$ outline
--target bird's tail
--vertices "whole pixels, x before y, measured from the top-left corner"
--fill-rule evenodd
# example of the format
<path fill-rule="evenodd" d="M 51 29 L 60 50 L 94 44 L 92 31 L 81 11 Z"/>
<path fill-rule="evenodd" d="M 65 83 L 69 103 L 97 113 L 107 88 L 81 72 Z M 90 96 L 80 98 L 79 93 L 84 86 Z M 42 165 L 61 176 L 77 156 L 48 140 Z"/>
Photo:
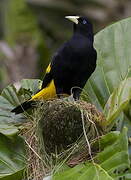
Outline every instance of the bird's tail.
<path fill-rule="evenodd" d="M 41 90 L 37 93 L 35 95 L 34 94 L 30 100 L 26 101 L 12 110 L 11 112 L 15 112 L 15 114 L 18 114 L 23 112 L 29 109 L 30 108 L 32 108 L 35 104 L 37 99 L 38 100 L 43 100 L 41 99 L 46 100 L 51 99 L 57 97 L 56 95 L 55 84 L 54 86 L 54 81 L 52 80 L 48 86 Z"/>
<path fill-rule="evenodd" d="M 31 101 L 26 101 L 12 110 L 11 112 L 15 112 L 13 113 L 17 114 L 21 113 L 34 106 L 34 102 L 36 101 L 29 100 Z"/>

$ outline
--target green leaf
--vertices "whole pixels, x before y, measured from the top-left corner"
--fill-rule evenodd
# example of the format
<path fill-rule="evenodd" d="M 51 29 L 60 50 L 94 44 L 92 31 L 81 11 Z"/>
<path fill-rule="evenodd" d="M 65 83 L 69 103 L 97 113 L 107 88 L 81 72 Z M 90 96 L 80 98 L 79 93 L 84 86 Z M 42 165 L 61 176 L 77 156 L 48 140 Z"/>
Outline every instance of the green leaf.
<path fill-rule="evenodd" d="M 2 108 L 0 109 L 9 109 L 13 107 L 11 106 L 16 106 L 14 105 L 19 104 L 19 100 L 17 96 L 17 92 L 15 87 L 13 86 L 15 85 L 11 85 L 7 86 L 2 92 L 1 95 L 1 99 L 3 99 L 3 102 L 6 102 L 4 103 L 2 103 L 0 107 Z M 10 106 L 7 106 L 6 101 L 9 105 Z"/>
<path fill-rule="evenodd" d="M 127 128 L 124 128 L 122 132 L 123 133 L 116 134 L 116 132 L 112 132 L 102 137 L 100 141 L 98 142 L 101 148 L 101 144 L 102 146 L 103 151 L 102 151 L 95 156 L 97 157 L 95 157 L 98 162 L 99 165 L 108 173 L 113 177 L 118 178 L 116 177 L 121 175 L 119 173 L 118 175 L 114 172 L 120 171 L 118 170 L 124 171 L 125 169 L 130 167 L 130 163 L 128 151 L 128 143 L 127 132 Z M 116 138 L 116 140 L 111 142 L 110 139 L 112 135 Z M 104 142 L 104 147 L 103 145 Z M 109 138 L 109 142 L 108 140 Z"/>
<path fill-rule="evenodd" d="M 42 81 L 38 79 L 24 79 L 22 80 L 21 81 L 21 87 L 24 89 L 30 90 L 32 93 L 33 94 L 34 94 L 39 90 L 40 90 L 42 83 Z"/>
<path fill-rule="evenodd" d="M 8 123 L 11 124 L 13 123 L 18 124 L 22 124 L 20 123 L 25 122 L 26 119 L 22 114 L 16 115 L 13 113 L 11 113 L 11 110 L 22 102 L 28 99 L 35 93 L 40 89 L 41 81 L 37 79 L 25 79 L 20 82 L 20 89 L 18 90 L 13 86 L 15 85 L 10 85 L 5 88 L 2 92 L 0 98 L 0 124 L 4 124 Z"/>
<path fill-rule="evenodd" d="M 24 119 L 25 118 L 20 115 L 16 117 L 12 112 L 11 114 L 11 110 L 16 106 L 19 104 L 19 99 L 18 99 L 16 90 L 14 86 L 12 85 L 8 86 L 3 90 L 3 91 L 0 97 L 0 124 L 13 123 L 18 123 L 23 122 Z"/>
<path fill-rule="evenodd" d="M 31 11 L 29 7 L 28 7 L 26 2 L 22 0 L 16 0 L 12 1 L 8 1 L 6 2 L 5 17 L 5 29 L 8 29 L 5 33 L 6 40 L 10 42 L 10 43 L 14 43 L 19 40 L 20 41 L 21 41 L 23 37 L 25 43 L 30 42 L 34 43 L 34 39 L 36 44 L 37 39 L 38 40 L 40 32 L 39 33 L 38 26 L 36 20 L 36 18 Z"/>
<path fill-rule="evenodd" d="M 118 132 L 119 131 L 113 132 L 111 132 L 101 137 L 101 139 L 94 143 L 93 147 L 97 149 L 100 148 L 100 152 L 95 156 L 94 161 L 96 163 L 88 163 L 88 162 L 84 164 L 82 163 L 77 166 L 73 168 L 68 169 L 62 172 L 63 171 L 58 172 L 53 176 L 53 180 L 60 180 L 58 179 L 65 180 L 69 179 L 72 180 L 83 180 L 88 178 L 89 179 L 95 180 L 100 179 L 100 180 L 111 179 L 116 179 L 122 177 L 130 176 L 131 174 L 128 172 L 126 172 L 126 169 L 130 167 L 130 162 L 129 160 L 128 147 L 127 130 L 128 129 L 124 128 L 122 133 Z"/>
<path fill-rule="evenodd" d="M 84 89 L 83 93 L 86 92 L 88 93 L 88 100 L 94 104 L 101 110 L 103 110 L 108 99 L 112 93 L 114 89 L 118 87 L 118 86 L 121 82 L 129 77 L 131 65 L 131 59 L 130 61 L 131 53 L 131 49 L 130 51 L 131 43 L 131 38 L 130 34 L 131 24 L 131 18 L 130 18 L 123 20 L 111 25 L 103 30 L 96 34 L 95 39 L 95 47 L 97 50 L 98 58 L 97 63 L 97 67 L 95 71 L 88 82 L 87 83 Z"/>
<path fill-rule="evenodd" d="M 118 122 L 117 126 L 117 130 L 122 131 L 123 127 L 126 127 L 128 130 L 127 134 L 128 138 L 129 146 L 128 144 L 128 149 L 130 160 L 131 163 L 131 118 L 129 119 L 123 112 L 122 114 L 122 118 L 121 116 L 122 119 Z"/>
<path fill-rule="evenodd" d="M 24 121 L 22 120 L 26 119 L 21 115 L 16 116 L 15 114 L 11 113 L 11 110 L 20 103 L 15 87 L 12 85 L 10 85 L 6 87 L 2 92 L 2 93 L 0 97 L 0 124 L 4 124 L 8 123 L 12 124 L 13 123 L 20 123 Z"/>
<path fill-rule="evenodd" d="M 8 137 L 11 137 L 17 134 L 19 130 L 18 129 L 16 126 L 4 124 L 1 124 L 0 127 L 0 133 Z"/>
<path fill-rule="evenodd" d="M 5 136 L 1 134 L 0 135 L 0 179 L 3 180 L 15 180 L 13 179 L 21 180 L 23 175 L 23 172 L 26 166 L 25 159 L 25 146 L 24 141 L 21 137 L 15 136 L 14 138 L 10 139 Z"/>
<path fill-rule="evenodd" d="M 53 178 L 53 180 L 68 180 L 66 179 L 73 180 L 87 180 L 87 178 L 93 180 L 99 180 L 97 179 L 106 180 L 104 179 L 108 180 L 112 180 L 114 179 L 110 177 L 106 171 L 104 171 L 101 167 L 96 164 L 88 163 L 84 163 L 86 164 L 82 164 L 78 165 L 75 167 L 65 171 L 64 172 L 59 174 L 58 172 Z"/>
<path fill-rule="evenodd" d="M 119 86 L 115 89 L 107 102 L 105 108 L 106 119 L 107 119 L 106 125 L 108 125 L 112 124 L 117 117 L 120 113 L 120 112 L 124 111 L 125 108 L 126 110 L 127 104 L 128 106 L 131 99 L 131 78 L 129 78 L 121 82 Z"/>

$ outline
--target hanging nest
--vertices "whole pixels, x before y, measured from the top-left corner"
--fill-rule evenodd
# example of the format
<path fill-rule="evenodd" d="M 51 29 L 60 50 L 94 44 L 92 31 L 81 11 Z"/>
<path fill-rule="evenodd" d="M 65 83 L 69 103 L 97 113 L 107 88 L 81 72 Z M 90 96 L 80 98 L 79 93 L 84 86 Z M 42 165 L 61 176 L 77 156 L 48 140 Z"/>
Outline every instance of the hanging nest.
<path fill-rule="evenodd" d="M 29 130 L 29 133 L 25 132 L 24 136 L 26 136 L 26 140 L 28 147 L 28 155 L 32 157 L 29 158 L 29 168 L 28 170 L 29 174 L 33 174 L 35 171 L 33 178 L 41 180 L 44 175 L 50 172 L 55 165 L 60 163 L 67 158 L 66 161 L 69 166 L 74 166 L 80 162 L 90 159 L 89 154 L 89 144 L 95 139 L 104 134 L 104 127 L 105 117 L 101 112 L 97 110 L 95 106 L 91 104 L 84 101 L 73 101 L 66 99 L 56 99 L 40 102 L 37 107 L 34 111 L 32 116 L 28 117 L 32 119 L 31 123 L 32 129 Z"/>

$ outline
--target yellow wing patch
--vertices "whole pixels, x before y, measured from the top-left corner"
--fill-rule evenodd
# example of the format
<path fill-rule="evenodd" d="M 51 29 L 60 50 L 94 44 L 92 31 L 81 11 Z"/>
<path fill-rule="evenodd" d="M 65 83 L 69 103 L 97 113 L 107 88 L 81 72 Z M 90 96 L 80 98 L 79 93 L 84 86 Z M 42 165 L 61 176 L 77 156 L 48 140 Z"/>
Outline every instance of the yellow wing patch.
<path fill-rule="evenodd" d="M 54 84 L 54 80 L 52 80 L 47 87 L 43 89 L 39 92 L 33 96 L 32 97 L 30 100 L 38 100 L 42 99 L 45 100 L 52 99 L 57 97 L 56 93 L 56 89 Z"/>
<path fill-rule="evenodd" d="M 46 73 L 49 73 L 51 69 L 51 65 L 49 64 L 46 70 Z"/>
<path fill-rule="evenodd" d="M 56 92 L 55 83 L 54 85 L 54 80 L 52 80 L 47 87 L 43 89 L 39 92 L 33 96 L 32 96 L 31 100 L 35 100 L 40 99 L 46 100 L 50 99 L 55 98 L 57 97 Z"/>
<path fill-rule="evenodd" d="M 30 100 L 42 100 L 40 99 L 46 100 L 50 99 L 55 98 L 57 97 L 56 92 L 55 83 L 54 85 L 54 80 L 50 80 L 52 81 L 48 84 L 48 86 L 44 88 L 39 92 L 33 96 L 32 97 Z M 51 65 L 49 64 L 46 70 L 46 73 L 49 73 L 51 69 Z"/>
<path fill-rule="evenodd" d="M 48 84 L 48 86 L 44 88 L 39 92 L 33 96 L 32 97 L 30 100 L 43 100 L 41 99 L 46 100 L 56 98 L 57 98 L 56 90 L 54 82 L 54 80 L 50 80 L 52 81 Z M 49 73 L 51 69 L 51 65 L 49 64 L 46 70 L 46 73 Z M 64 97 L 68 96 L 70 95 L 64 94 L 63 95 Z"/>

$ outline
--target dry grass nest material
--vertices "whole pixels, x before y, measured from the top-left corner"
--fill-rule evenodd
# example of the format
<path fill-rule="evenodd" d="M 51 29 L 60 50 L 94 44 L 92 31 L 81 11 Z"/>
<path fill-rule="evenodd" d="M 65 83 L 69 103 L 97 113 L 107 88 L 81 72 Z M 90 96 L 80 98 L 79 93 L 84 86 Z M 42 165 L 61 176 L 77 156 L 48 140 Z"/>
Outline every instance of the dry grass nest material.
<path fill-rule="evenodd" d="M 105 121 L 105 117 L 101 112 L 97 110 L 95 106 L 91 104 L 84 101 L 69 101 L 66 99 L 56 99 L 42 102 L 38 104 L 38 108 L 34 110 L 33 114 L 29 123 L 31 125 L 25 125 L 26 129 L 23 134 L 25 137 L 28 148 L 29 166 L 28 171 L 29 169 L 29 174 L 33 174 L 32 176 L 40 180 L 47 172 L 51 170 L 52 167 L 56 165 L 56 161 L 61 161 L 65 158 L 67 158 L 67 164 L 73 166 L 84 160 L 90 159 L 88 151 L 89 149 L 88 145 L 92 143 L 93 140 L 104 134 L 104 127 L 103 125 Z M 87 138 L 89 143 L 87 145 Z"/>

